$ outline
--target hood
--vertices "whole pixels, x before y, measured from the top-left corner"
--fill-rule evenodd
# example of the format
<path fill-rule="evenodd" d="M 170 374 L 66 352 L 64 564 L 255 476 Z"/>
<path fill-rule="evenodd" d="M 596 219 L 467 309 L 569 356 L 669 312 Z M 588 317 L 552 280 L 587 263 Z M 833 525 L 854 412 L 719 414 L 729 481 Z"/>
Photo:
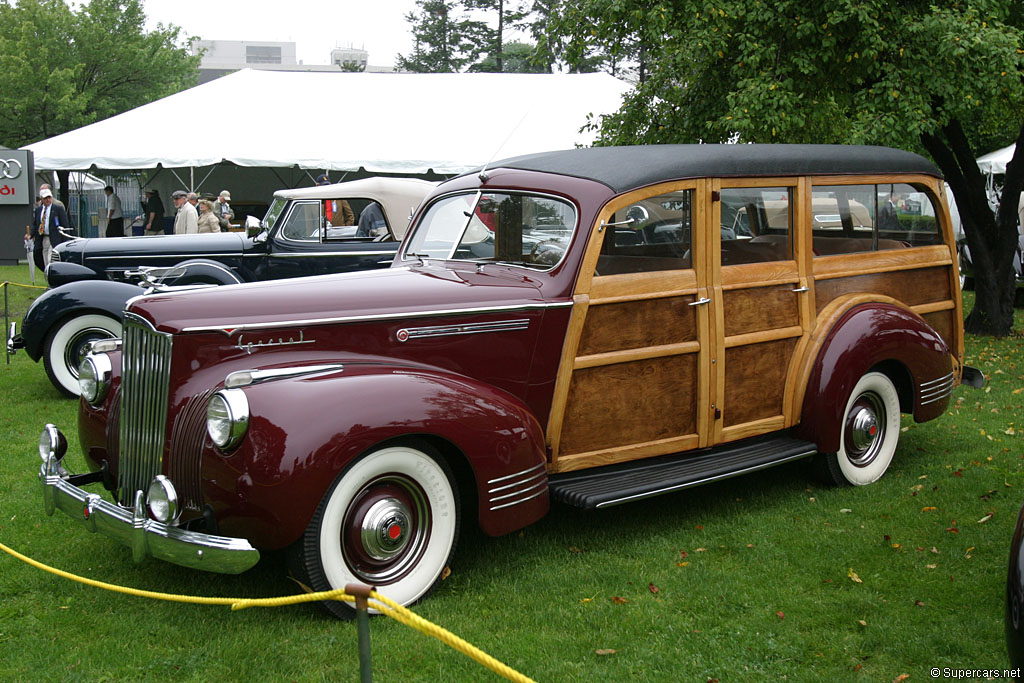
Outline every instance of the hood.
<path fill-rule="evenodd" d="M 86 259 L 109 256 L 127 257 L 136 256 L 148 257 L 153 256 L 194 256 L 199 257 L 212 254 L 241 254 L 249 239 L 242 234 L 229 232 L 191 235 L 167 235 L 78 239 L 61 246 L 70 254 L 75 253 L 76 259 L 63 259 L 81 263 L 81 254 Z"/>
<path fill-rule="evenodd" d="M 326 324 L 364 320 L 432 317 L 495 308 L 528 308 L 543 304 L 538 281 L 523 269 L 494 265 L 478 270 L 473 266 L 452 268 L 429 263 L 425 265 L 237 285 L 229 285 L 206 289 L 149 295 L 133 300 L 128 309 L 145 317 L 161 331 L 175 333 L 217 330 L 230 334 L 237 331 Z"/>

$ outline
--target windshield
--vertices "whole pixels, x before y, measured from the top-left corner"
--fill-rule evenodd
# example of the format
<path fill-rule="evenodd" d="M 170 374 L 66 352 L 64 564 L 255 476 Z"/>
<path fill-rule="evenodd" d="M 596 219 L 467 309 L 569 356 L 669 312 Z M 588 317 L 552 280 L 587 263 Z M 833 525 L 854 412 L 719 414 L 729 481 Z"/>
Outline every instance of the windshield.
<path fill-rule="evenodd" d="M 287 200 L 279 197 L 275 197 L 264 218 L 262 227 L 267 230 L 271 230 L 287 204 Z"/>
<path fill-rule="evenodd" d="M 431 205 L 405 247 L 406 256 L 413 257 L 505 263 L 547 270 L 560 262 L 570 242 L 576 223 L 576 213 L 571 203 L 551 197 L 517 193 L 478 192 L 447 196 Z"/>

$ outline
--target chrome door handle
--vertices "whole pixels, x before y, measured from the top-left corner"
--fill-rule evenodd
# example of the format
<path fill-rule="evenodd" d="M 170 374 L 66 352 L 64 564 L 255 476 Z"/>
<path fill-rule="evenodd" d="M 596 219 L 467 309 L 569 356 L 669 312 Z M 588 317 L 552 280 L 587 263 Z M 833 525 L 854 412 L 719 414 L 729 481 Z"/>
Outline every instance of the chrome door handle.
<path fill-rule="evenodd" d="M 711 299 L 709 298 L 702 298 L 688 304 L 690 306 L 695 306 L 704 305 L 710 303 Z"/>
<path fill-rule="evenodd" d="M 790 290 L 795 293 L 801 293 L 809 291 L 809 287 L 808 286 L 805 286 L 798 288 Z"/>

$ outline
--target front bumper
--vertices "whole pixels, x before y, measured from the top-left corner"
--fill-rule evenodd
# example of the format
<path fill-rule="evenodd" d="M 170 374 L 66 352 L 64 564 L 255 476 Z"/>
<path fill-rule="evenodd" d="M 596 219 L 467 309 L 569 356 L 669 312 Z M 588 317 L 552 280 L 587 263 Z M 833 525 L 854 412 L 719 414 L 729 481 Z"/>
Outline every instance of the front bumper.
<path fill-rule="evenodd" d="M 97 494 L 88 492 L 70 482 L 67 474 L 60 466 L 58 459 L 51 455 L 41 467 L 39 475 L 46 514 L 51 515 L 58 509 L 85 525 L 90 532 L 97 532 L 114 539 L 131 548 L 134 561 L 139 562 L 150 557 L 195 569 L 219 573 L 236 574 L 247 570 L 258 562 L 261 554 L 244 539 L 210 535 L 186 530 L 150 519 L 147 514 L 143 491 L 136 492 L 133 510 L 105 501 Z"/>

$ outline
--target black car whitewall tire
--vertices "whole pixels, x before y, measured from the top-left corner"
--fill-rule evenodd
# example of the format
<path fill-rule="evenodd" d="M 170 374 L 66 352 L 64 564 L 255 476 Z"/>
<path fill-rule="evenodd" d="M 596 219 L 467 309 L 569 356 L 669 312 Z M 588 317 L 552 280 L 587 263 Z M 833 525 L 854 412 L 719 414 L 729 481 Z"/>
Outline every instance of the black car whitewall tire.
<path fill-rule="evenodd" d="M 870 372 L 860 378 L 847 401 L 841 428 L 840 446 L 838 452 L 825 455 L 825 462 L 830 478 L 838 485 L 866 485 L 879 479 L 888 469 L 896 449 L 900 431 L 900 407 L 898 394 L 891 380 L 884 373 Z"/>
<path fill-rule="evenodd" d="M 118 338 L 122 333 L 122 326 L 120 322 L 106 315 L 98 314 L 85 314 L 65 318 L 52 328 L 47 335 L 44 345 L 43 359 L 46 372 L 51 382 L 60 392 L 69 397 L 76 397 L 80 395 L 78 380 L 78 366 L 85 355 L 91 342 L 101 339 Z"/>
<path fill-rule="evenodd" d="M 322 500 L 296 550 L 292 568 L 313 591 L 324 591 L 342 588 L 350 582 L 376 586 L 380 593 L 403 605 L 409 605 L 425 597 L 439 581 L 454 549 L 459 531 L 459 498 L 450 469 L 426 444 L 411 442 L 382 448 L 365 455 L 348 466 Z M 322 605 L 338 617 L 349 618 L 354 613 L 348 604 L 329 600 Z"/>

